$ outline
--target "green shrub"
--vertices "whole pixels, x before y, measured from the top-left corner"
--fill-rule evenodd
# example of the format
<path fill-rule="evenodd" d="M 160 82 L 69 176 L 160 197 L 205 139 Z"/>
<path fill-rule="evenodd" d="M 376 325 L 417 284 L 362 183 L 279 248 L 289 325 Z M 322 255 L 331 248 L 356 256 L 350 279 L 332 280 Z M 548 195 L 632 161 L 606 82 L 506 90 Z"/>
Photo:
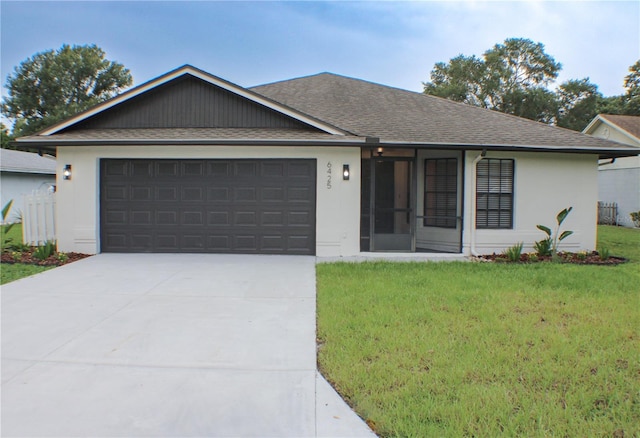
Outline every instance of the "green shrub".
<path fill-rule="evenodd" d="M 634 224 L 635 227 L 640 227 L 640 211 L 636 211 L 638 212 L 631 212 L 630 215 L 631 219 Z"/>
<path fill-rule="evenodd" d="M 534 247 L 536 251 L 536 253 L 539 257 L 550 256 L 551 254 L 552 242 L 550 238 L 548 238 L 536 242 L 534 243 Z"/>
<path fill-rule="evenodd" d="M 551 251 L 552 255 L 556 255 L 558 246 L 561 241 L 573 234 L 573 231 L 565 231 L 559 234 L 560 227 L 563 222 L 571 211 L 572 211 L 572 207 L 568 207 L 559 212 L 556 217 L 557 225 L 554 233 L 553 234 L 550 228 L 542 225 L 537 225 L 537 228 L 546 233 L 548 238 L 551 242 Z"/>
<path fill-rule="evenodd" d="M 11 199 L 3 208 L 1 212 L 3 225 L 2 223 L 1 227 L 1 231 L 2 237 L 1 243 L 0 241 L 1 246 L 0 250 L 3 252 L 8 249 L 10 245 L 13 240 L 13 238 L 7 236 L 9 232 L 14 225 L 14 223 L 6 224 L 5 223 L 9 215 L 13 202 Z"/>
<path fill-rule="evenodd" d="M 599 255 L 601 259 L 602 260 L 606 261 L 607 260 L 610 258 L 610 251 L 609 249 L 605 247 L 601 247 L 598 252 Z"/>
<path fill-rule="evenodd" d="M 37 259 L 42 261 L 48 258 L 54 254 L 56 250 L 56 241 L 48 241 L 43 245 L 38 246 L 33 253 L 33 257 Z"/>
<path fill-rule="evenodd" d="M 521 257 L 523 247 L 523 243 L 521 242 L 510 247 L 503 251 L 503 255 L 507 258 L 508 261 L 513 262 L 519 262 Z"/>

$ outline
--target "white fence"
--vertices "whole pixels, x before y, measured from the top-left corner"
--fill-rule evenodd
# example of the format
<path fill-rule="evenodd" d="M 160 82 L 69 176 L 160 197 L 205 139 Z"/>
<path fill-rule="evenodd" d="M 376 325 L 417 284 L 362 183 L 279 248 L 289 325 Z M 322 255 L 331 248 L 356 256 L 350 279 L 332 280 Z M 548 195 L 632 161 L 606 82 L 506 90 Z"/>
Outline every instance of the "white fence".
<path fill-rule="evenodd" d="M 24 207 L 22 220 L 23 222 L 23 240 L 25 244 L 32 245 L 40 245 L 48 241 L 56 241 L 55 212 L 55 193 L 48 191 L 45 192 L 41 191 L 33 194 L 24 196 Z"/>

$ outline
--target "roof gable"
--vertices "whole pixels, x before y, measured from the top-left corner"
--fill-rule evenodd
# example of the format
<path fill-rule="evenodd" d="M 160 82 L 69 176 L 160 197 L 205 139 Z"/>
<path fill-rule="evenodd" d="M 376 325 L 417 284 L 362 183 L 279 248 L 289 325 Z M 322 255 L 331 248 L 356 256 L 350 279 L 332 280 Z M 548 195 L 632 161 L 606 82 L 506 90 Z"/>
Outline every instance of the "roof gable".
<path fill-rule="evenodd" d="M 137 87 L 43 131 L 39 135 L 45 136 L 79 129 L 192 128 L 287 128 L 319 130 L 332 134 L 344 134 L 341 130 L 305 114 L 219 78 L 189 66 L 185 66 Z"/>
<path fill-rule="evenodd" d="M 618 115 L 598 114 L 583 131 L 583 133 L 590 134 L 594 134 L 594 133 L 600 125 L 605 125 L 617 131 L 625 137 L 627 137 L 633 145 L 640 145 L 640 116 L 622 115 Z"/>

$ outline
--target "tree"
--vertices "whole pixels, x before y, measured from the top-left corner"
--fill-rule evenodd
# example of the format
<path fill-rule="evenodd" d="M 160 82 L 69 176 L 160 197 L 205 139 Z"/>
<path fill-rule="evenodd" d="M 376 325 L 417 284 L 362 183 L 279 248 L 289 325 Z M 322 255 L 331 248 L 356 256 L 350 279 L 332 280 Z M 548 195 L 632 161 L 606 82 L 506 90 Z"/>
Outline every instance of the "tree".
<path fill-rule="evenodd" d="M 4 125 L 5 124 L 0 122 L 1 149 L 10 149 L 10 147 L 9 143 L 13 140 L 13 136 L 10 134 L 8 128 Z"/>
<path fill-rule="evenodd" d="M 6 117 L 14 121 L 13 135 L 18 136 L 31 134 L 43 129 L 110 98 L 132 83 L 131 73 L 121 64 L 105 59 L 105 52 L 95 45 L 71 46 L 65 44 L 57 51 L 51 50 L 35 54 L 21 63 L 7 78 L 6 85 L 8 96 L 3 99 L 2 112 Z"/>
<path fill-rule="evenodd" d="M 437 63 L 431 73 L 431 82 L 423 84 L 425 93 L 495 110 L 547 122 L 551 121 L 555 115 L 557 104 L 552 94 L 545 87 L 556 78 L 562 66 L 544 51 L 544 44 L 535 43 L 528 39 L 511 38 L 485 52 L 483 58 L 459 56 L 450 60 L 449 64 Z"/>
<path fill-rule="evenodd" d="M 626 90 L 625 99 L 625 113 L 629 115 L 640 115 L 640 59 L 636 63 L 629 67 L 629 73 L 625 78 L 624 86 Z"/>
<path fill-rule="evenodd" d="M 560 85 L 556 92 L 558 99 L 559 107 L 559 111 L 557 119 L 557 125 L 563 127 L 574 130 L 580 131 L 585 128 L 588 124 L 598 113 L 598 103 L 601 96 L 596 85 L 589 82 L 589 78 L 585 78 L 580 80 L 570 80 Z"/>

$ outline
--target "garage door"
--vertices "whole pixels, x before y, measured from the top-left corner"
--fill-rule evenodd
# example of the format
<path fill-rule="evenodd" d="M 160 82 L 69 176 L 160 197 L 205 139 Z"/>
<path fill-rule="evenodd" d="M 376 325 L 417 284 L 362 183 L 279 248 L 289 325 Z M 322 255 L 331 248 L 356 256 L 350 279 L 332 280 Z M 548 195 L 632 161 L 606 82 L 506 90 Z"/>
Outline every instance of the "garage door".
<path fill-rule="evenodd" d="M 100 181 L 101 187 L 101 252 L 183 252 L 273 254 L 315 254 L 315 216 L 316 160 L 142 160 L 102 159 Z"/>

